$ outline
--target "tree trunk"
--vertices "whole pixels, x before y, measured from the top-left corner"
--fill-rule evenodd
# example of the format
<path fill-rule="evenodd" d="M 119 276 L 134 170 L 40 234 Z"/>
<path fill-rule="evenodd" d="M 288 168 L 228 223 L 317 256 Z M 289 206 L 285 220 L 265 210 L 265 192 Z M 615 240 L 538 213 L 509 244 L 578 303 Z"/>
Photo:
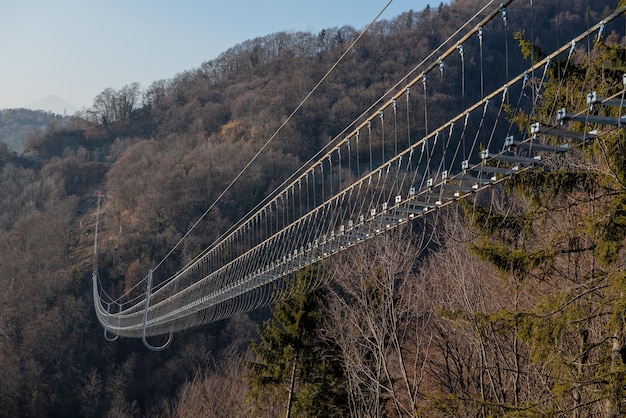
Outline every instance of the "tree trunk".
<path fill-rule="evenodd" d="M 285 418 L 290 418 L 291 414 L 291 410 L 293 401 L 293 395 L 295 387 L 296 372 L 297 370 L 298 353 L 296 351 L 293 361 L 291 373 L 290 380 L 288 400 Z"/>

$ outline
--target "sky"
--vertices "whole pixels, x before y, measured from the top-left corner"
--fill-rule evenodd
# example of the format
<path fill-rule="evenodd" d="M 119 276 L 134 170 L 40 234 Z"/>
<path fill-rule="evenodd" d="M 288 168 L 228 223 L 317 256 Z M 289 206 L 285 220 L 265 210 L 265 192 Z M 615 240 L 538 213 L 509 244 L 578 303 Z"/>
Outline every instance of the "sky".
<path fill-rule="evenodd" d="M 137 81 L 145 89 L 156 80 L 173 78 L 176 74 L 198 67 L 233 46 L 246 40 L 281 31 L 304 31 L 317 34 L 321 29 L 349 25 L 360 31 L 388 4 L 390 0 L 320 0 L 308 1 L 276 0 L 3 0 L 0 6 L 0 108 L 32 107 L 34 102 L 51 95 L 61 98 L 79 110 L 91 107 L 96 96 L 107 88 L 118 89 Z M 421 11 L 431 2 L 434 8 L 440 0 L 392 0 L 380 19 L 390 19 L 408 10 Z"/>

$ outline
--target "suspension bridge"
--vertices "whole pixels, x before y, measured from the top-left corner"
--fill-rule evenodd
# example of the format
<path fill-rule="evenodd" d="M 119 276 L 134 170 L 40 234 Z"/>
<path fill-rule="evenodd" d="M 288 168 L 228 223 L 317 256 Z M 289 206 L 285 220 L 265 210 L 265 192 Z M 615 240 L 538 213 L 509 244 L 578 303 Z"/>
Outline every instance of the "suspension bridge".
<path fill-rule="evenodd" d="M 540 122 L 536 110 L 551 65 L 569 66 L 578 48 L 587 49 L 602 38 L 605 27 L 624 13 L 625 8 L 618 9 L 540 59 L 535 58 L 523 72 L 509 77 L 508 53 L 502 65 L 482 65 L 490 43 L 486 41 L 497 25 L 506 29 L 513 18 L 507 9 L 514 0 L 501 3 L 490 2 L 443 44 L 420 63 L 310 161 L 303 166 L 244 218 L 176 273 L 154 285 L 155 270 L 150 270 L 144 282 L 146 290 L 134 297 L 112 298 L 106 294 L 98 277 L 97 260 L 97 223 L 94 244 L 93 293 L 95 310 L 108 341 L 121 337 L 142 338 L 148 348 L 159 351 L 168 345 L 174 332 L 251 311 L 323 285 L 324 275 L 312 273 L 307 281 L 295 280 L 296 272 L 319 263 L 369 239 L 417 219 L 423 219 L 438 210 L 526 171 L 548 166 L 567 153 L 575 152 L 626 121 L 622 115 L 626 82 L 625 74 L 621 88 L 604 98 L 589 88 L 587 99 L 578 109 L 556 109 L 550 122 Z M 465 102 L 465 67 L 470 59 L 480 63 L 481 99 L 465 107 L 461 112 L 429 129 L 435 119 L 428 113 L 432 95 L 455 83 L 458 101 Z M 520 133 L 508 119 L 521 112 L 529 116 L 528 128 Z M 148 343 L 147 337 L 168 334 L 166 344 L 156 347 Z M 488 94 L 483 93 L 484 80 L 501 80 L 502 84 Z M 454 82 L 443 83 L 450 62 L 455 62 Z"/>

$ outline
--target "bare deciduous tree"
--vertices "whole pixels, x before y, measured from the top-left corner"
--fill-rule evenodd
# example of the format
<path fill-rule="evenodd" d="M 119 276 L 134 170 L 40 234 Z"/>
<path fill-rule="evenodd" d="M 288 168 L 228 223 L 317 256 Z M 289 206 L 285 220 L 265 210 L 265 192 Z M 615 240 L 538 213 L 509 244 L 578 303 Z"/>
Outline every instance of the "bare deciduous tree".
<path fill-rule="evenodd" d="M 167 418 L 193 418 L 202 416 L 219 418 L 244 417 L 250 416 L 251 411 L 247 401 L 248 386 L 243 382 L 246 382 L 246 369 L 242 365 L 242 359 L 235 354 L 224 360 L 213 370 L 208 371 L 204 374 L 197 373 L 192 381 L 184 385 L 179 394 L 176 404 L 168 408 Z"/>
<path fill-rule="evenodd" d="M 336 285 L 332 295 L 331 312 L 326 325 L 326 336 L 333 339 L 341 349 L 349 392 L 351 413 L 355 416 L 416 416 L 419 402 L 422 397 L 421 386 L 425 378 L 425 354 L 432 338 L 428 329 L 431 313 L 421 284 L 416 280 L 415 271 L 419 251 L 415 245 L 400 234 L 390 236 L 383 236 L 355 249 L 350 256 L 335 263 L 334 280 Z"/>

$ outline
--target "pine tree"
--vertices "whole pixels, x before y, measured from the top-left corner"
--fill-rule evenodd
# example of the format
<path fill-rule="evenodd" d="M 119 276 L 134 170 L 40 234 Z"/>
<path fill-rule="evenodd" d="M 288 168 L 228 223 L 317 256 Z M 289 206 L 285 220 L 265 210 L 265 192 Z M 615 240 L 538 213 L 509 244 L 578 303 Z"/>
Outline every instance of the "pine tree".
<path fill-rule="evenodd" d="M 324 311 L 324 291 L 320 289 L 310 293 L 301 294 L 272 306 L 272 317 L 263 323 L 258 329 L 260 341 L 252 343 L 252 348 L 258 360 L 248 363 L 251 400 L 259 413 L 267 409 L 268 403 L 283 406 L 286 416 L 343 416 L 346 408 L 345 394 L 341 386 L 342 370 L 334 347 L 328 341 L 322 341 L 318 333 Z M 307 269 L 297 275 L 293 286 L 303 289 L 302 283 L 316 274 L 312 269 Z"/>
<path fill-rule="evenodd" d="M 626 301 L 626 273 L 623 268 L 626 239 L 626 148 L 624 129 L 602 130 L 592 144 L 580 144 L 588 165 L 570 164 L 565 159 L 548 168 L 521 174 L 509 182 L 500 192 L 499 199 L 507 200 L 509 210 L 500 212 L 492 206 L 483 208 L 478 202 L 465 205 L 466 214 L 479 232 L 479 237 L 471 247 L 476 254 L 496 267 L 505 281 L 515 288 L 518 295 L 531 296 L 528 303 L 500 312 L 473 312 L 463 314 L 521 341 L 522 351 L 541 373 L 539 381 L 546 386 L 542 399 L 503 406 L 507 410 L 523 409 L 540 415 L 551 414 L 621 416 L 626 412 L 622 401 L 626 396 Z M 578 52 L 566 63 L 552 63 L 543 93 L 543 104 L 536 112 L 545 124 L 553 124 L 552 109 L 563 107 L 577 111 L 585 108 L 590 86 L 602 97 L 623 96 L 622 76 L 626 73 L 626 50 L 613 34 L 605 40 L 597 42 L 591 54 Z M 542 57 L 541 53 L 519 34 L 518 38 L 526 56 Z M 593 111 L 610 116 L 621 116 L 622 110 L 599 106 Z M 529 122 L 527 115 L 517 113 L 515 120 L 524 126 Z M 571 125 L 572 129 L 589 129 L 579 123 Z"/>

